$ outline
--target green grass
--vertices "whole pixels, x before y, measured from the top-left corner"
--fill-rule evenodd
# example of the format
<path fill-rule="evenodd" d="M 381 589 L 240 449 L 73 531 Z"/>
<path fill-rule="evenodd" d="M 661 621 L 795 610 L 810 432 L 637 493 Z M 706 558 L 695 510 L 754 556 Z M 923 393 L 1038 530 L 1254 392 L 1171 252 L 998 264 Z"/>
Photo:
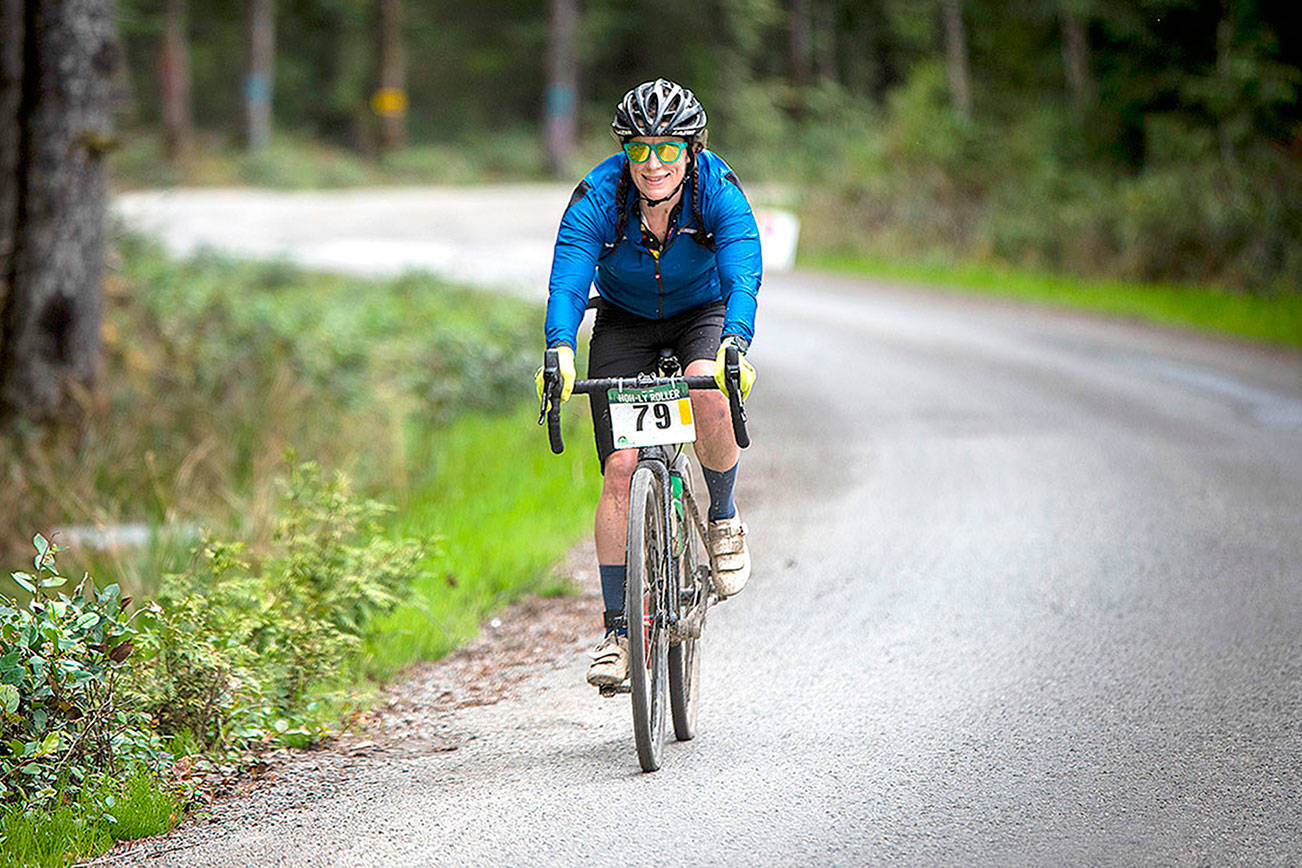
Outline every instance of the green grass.
<path fill-rule="evenodd" d="M 162 833 L 173 827 L 180 816 L 180 803 L 176 797 L 161 789 L 153 777 L 142 770 L 115 784 L 106 783 L 87 790 L 76 803 L 31 811 L 16 807 L 0 812 L 0 868 L 11 866 L 61 866 L 108 850 L 116 841 L 137 839 Z"/>
<path fill-rule="evenodd" d="M 945 289 L 956 289 L 1036 303 L 1083 310 L 1287 346 L 1302 347 L 1302 295 L 1255 295 L 1206 287 L 1130 283 L 1116 280 L 1094 280 L 980 264 L 954 265 L 898 262 L 851 255 L 822 254 L 804 260 L 802 264 L 842 272 Z"/>
<path fill-rule="evenodd" d="M 413 600 L 377 623 L 368 647 L 367 674 L 385 677 L 416 661 L 437 658 L 474 635 L 484 615 L 528 593 L 550 594 L 565 591 L 568 582 L 553 572 L 556 562 L 591 528 L 599 482 L 599 470 L 579 408 L 570 408 L 566 451 L 559 457 L 550 452 L 544 431 L 535 424 L 535 408 L 530 403 L 504 416 L 475 415 L 461 420 L 442 432 L 415 431 L 411 461 L 435 468 L 428 481 L 410 491 L 393 529 L 402 536 L 438 536 L 438 551 L 427 558 L 412 588 Z"/>

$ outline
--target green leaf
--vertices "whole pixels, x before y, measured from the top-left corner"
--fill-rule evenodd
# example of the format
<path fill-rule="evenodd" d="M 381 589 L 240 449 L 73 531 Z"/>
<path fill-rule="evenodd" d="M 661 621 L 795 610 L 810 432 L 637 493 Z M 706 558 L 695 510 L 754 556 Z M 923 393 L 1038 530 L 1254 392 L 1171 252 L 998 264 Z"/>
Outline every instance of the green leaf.
<path fill-rule="evenodd" d="M 32 594 L 36 593 L 36 587 L 33 578 L 30 574 L 23 572 L 12 572 L 11 576 L 15 581 L 18 584 L 27 591 Z"/>
<path fill-rule="evenodd" d="M 0 685 L 0 706 L 6 714 L 11 714 L 15 713 L 20 703 L 21 697 L 20 693 L 16 687 L 10 684 Z"/>
<path fill-rule="evenodd" d="M 56 730 L 47 734 L 41 742 L 37 754 L 39 756 L 47 755 L 59 751 L 62 745 L 63 732 L 60 730 Z"/>
<path fill-rule="evenodd" d="M 67 578 L 59 575 L 53 575 L 39 582 L 42 588 L 50 588 L 59 587 L 63 585 L 67 582 Z"/>
<path fill-rule="evenodd" d="M 285 733 L 289 728 L 289 723 L 287 719 L 281 718 L 274 721 L 274 728 L 279 733 Z"/>
<path fill-rule="evenodd" d="M 107 795 L 104 800 L 104 805 L 109 808 L 113 807 L 116 803 L 116 798 L 112 795 Z"/>
<path fill-rule="evenodd" d="M 85 629 L 93 626 L 98 623 L 101 617 L 97 612 L 86 612 L 76 619 L 75 627 L 79 629 Z"/>
<path fill-rule="evenodd" d="M 121 590 L 119 584 L 113 583 L 98 592 L 98 601 L 103 607 L 111 609 L 111 604 L 118 602 L 121 596 Z"/>
<path fill-rule="evenodd" d="M 33 543 L 37 550 L 43 555 L 49 550 L 49 543 L 43 535 L 39 533 L 36 533 L 33 539 Z"/>

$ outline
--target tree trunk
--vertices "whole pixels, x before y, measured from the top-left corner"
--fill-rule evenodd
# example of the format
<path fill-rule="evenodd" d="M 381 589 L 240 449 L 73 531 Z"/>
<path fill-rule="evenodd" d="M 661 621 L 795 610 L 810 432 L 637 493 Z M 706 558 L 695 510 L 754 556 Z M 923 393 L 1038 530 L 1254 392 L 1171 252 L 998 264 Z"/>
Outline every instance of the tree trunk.
<path fill-rule="evenodd" d="M 164 139 L 168 157 L 174 161 L 182 160 L 190 152 L 193 138 L 191 103 L 191 86 L 186 0 L 166 0 L 164 33 L 159 65 Z"/>
<path fill-rule="evenodd" d="M 3 318 L 11 275 L 11 257 L 14 250 L 18 202 L 21 129 L 19 121 L 24 67 L 25 21 L 24 0 L 0 0 L 0 356 L 3 352 Z"/>
<path fill-rule="evenodd" d="M 836 39 L 837 31 L 837 4 L 832 0 L 823 0 L 815 7 L 816 29 L 817 36 L 815 55 L 817 74 L 820 80 L 828 82 L 839 82 Z"/>
<path fill-rule="evenodd" d="M 813 42 L 810 0 L 791 0 L 789 24 L 789 45 L 792 82 L 798 86 L 803 86 L 809 83 L 811 75 L 811 59 Z"/>
<path fill-rule="evenodd" d="M 111 101 L 114 71 L 120 60 L 114 29 L 113 0 L 4 0 L 0 8 L 0 31 L 5 49 L 0 94 L 0 234 L 4 238 L 0 260 L 0 421 L 20 415 L 43 421 L 62 415 L 92 388 L 99 372 L 103 266 L 106 229 L 107 183 L 103 155 L 111 143 Z"/>
<path fill-rule="evenodd" d="M 567 175 L 577 136 L 577 89 L 578 67 L 575 46 L 578 18 L 577 0 L 552 0 L 552 8 L 548 58 L 549 80 L 546 94 L 544 137 L 549 168 L 554 176 L 563 177 Z"/>
<path fill-rule="evenodd" d="M 245 83 L 245 106 L 247 147 L 252 150 L 260 149 L 270 141 L 272 125 L 272 97 L 274 81 L 274 65 L 275 57 L 274 0 L 249 0 L 248 32 L 249 36 L 248 68 Z"/>
<path fill-rule="evenodd" d="M 947 51 L 947 72 L 955 111 L 962 120 L 969 121 L 972 115 L 972 95 L 970 81 L 968 47 L 960 0 L 943 0 L 942 5 Z"/>
<path fill-rule="evenodd" d="M 378 144 L 381 151 L 399 150 L 405 146 L 407 98 L 405 86 L 405 55 L 403 33 L 403 13 L 402 0 L 377 0 L 378 71 L 375 91 L 372 101 L 373 112 L 378 116 Z"/>
<path fill-rule="evenodd" d="M 1067 6 L 1061 9 L 1063 43 L 1062 48 L 1065 74 L 1072 102 L 1080 113 L 1087 111 L 1094 103 L 1096 91 L 1090 68 L 1087 22 L 1083 15 Z"/>

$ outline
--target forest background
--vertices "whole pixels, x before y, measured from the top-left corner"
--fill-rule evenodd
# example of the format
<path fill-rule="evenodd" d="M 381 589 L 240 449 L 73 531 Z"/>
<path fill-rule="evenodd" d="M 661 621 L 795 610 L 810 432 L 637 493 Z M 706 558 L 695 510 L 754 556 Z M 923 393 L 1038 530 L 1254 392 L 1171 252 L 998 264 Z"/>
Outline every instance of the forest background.
<path fill-rule="evenodd" d="M 606 131 L 612 106 L 629 86 L 660 75 L 692 86 L 710 112 L 711 146 L 731 161 L 745 183 L 780 182 L 804 219 L 804 254 L 890 261 L 985 262 L 1135 280 L 1208 283 L 1268 294 L 1302 290 L 1302 33 L 1289 28 L 1283 0 L 918 0 L 715 0 L 709 3 L 491 0 L 470 7 L 409 0 L 208 0 L 121 0 L 117 14 L 127 61 L 119 90 L 129 136 L 116 161 L 120 183 L 245 182 L 292 186 L 353 184 L 376 179 L 425 182 L 577 177 L 614 147 Z M 250 147 L 257 153 L 229 164 L 212 157 Z"/>

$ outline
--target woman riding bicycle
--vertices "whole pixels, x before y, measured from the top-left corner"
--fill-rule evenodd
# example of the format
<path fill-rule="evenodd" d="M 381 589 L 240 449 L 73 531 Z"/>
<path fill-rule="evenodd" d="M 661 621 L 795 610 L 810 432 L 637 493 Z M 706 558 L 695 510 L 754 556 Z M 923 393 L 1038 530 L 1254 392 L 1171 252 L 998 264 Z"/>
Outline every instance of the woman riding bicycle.
<path fill-rule="evenodd" d="M 724 344 L 734 344 L 741 352 L 743 400 L 756 375 L 744 355 L 751 339 L 762 270 L 757 224 L 736 176 L 722 158 L 706 149 L 706 113 L 691 91 L 662 78 L 631 89 L 617 106 L 611 128 L 623 149 L 591 170 L 575 190 L 560 225 L 551 273 L 545 325 L 546 347 L 559 350 L 564 400 L 568 399 L 576 377 L 574 359 L 577 332 L 594 282 L 600 299 L 590 345 L 588 377 L 632 377 L 655 369 L 659 349 L 672 347 L 688 375 L 713 375 L 723 390 Z M 630 478 L 638 459 L 637 449 L 613 449 L 609 406 L 604 395 L 590 396 L 597 450 L 604 478 L 595 520 L 595 539 L 604 601 L 606 636 L 596 650 L 586 679 L 595 686 L 619 685 L 627 676 L 627 628 L 623 623 L 626 531 Z M 693 391 L 691 397 L 698 438 L 694 446 L 710 495 L 708 542 L 719 569 L 715 592 L 727 597 L 740 591 L 750 575 L 746 530 L 737 514 L 733 494 L 739 456 L 724 391 Z M 541 400 L 543 385 L 541 369 L 536 381 Z"/>

